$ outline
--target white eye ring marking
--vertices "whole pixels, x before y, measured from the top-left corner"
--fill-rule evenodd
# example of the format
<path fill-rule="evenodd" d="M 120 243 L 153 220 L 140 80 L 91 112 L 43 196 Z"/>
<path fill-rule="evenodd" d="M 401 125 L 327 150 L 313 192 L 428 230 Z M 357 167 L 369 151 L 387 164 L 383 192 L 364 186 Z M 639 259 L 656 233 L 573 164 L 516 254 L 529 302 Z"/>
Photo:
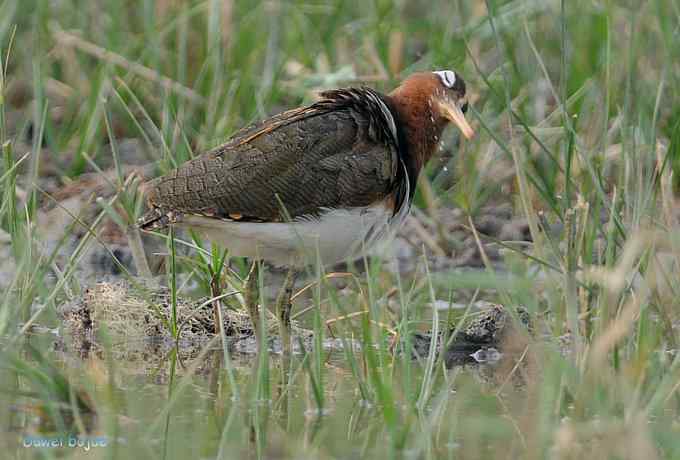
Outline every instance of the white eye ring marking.
<path fill-rule="evenodd" d="M 449 70 L 444 70 L 442 71 L 438 71 L 432 72 L 438 75 L 443 85 L 448 88 L 452 88 L 456 81 L 456 77 L 454 72 Z"/>

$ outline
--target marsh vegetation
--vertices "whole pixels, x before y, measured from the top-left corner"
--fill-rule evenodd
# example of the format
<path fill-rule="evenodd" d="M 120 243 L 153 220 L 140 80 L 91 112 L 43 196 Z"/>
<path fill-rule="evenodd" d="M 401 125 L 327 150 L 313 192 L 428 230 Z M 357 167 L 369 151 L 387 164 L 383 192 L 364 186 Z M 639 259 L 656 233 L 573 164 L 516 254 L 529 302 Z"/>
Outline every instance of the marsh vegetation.
<path fill-rule="evenodd" d="M 680 309 L 680 7 L 676 1 L 495 0 L 477 1 L 142 0 L 138 1 L 0 0 L 0 458 L 490 458 L 680 458 Z M 320 89 L 364 84 L 386 92 L 412 71 L 453 67 L 466 79 L 471 104 L 467 117 L 478 134 L 469 142 L 448 130 L 438 156 L 420 176 L 413 212 L 392 242 L 337 267 L 311 267 L 295 288 L 296 352 L 282 357 L 273 341 L 256 353 L 253 342 L 235 349 L 235 339 L 253 336 L 243 316 L 243 282 L 250 266 L 189 232 L 141 234 L 134 225 L 144 206 L 139 184 L 220 143 L 247 123 L 311 101 Z M 276 286 L 281 273 L 263 270 L 261 287 Z M 62 439 L 66 447 L 25 447 L 42 439 Z M 91 448 L 68 447 L 69 435 L 91 440 Z M 265 309 L 276 294 L 262 290 Z M 438 351 L 453 344 L 454 356 Z M 275 339 L 276 327 L 263 340 Z M 215 328 L 215 311 L 223 327 Z"/>

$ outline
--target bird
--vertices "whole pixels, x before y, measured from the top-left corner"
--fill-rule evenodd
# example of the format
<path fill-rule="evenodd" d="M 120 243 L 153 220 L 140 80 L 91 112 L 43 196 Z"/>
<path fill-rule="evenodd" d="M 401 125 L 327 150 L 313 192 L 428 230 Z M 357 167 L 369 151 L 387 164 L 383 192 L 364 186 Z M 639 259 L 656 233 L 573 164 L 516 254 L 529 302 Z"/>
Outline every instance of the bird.
<path fill-rule="evenodd" d="M 284 348 L 290 351 L 290 326 L 291 296 L 296 277 L 302 268 L 312 263 L 333 264 L 360 254 L 400 226 L 411 207 L 419 174 L 438 148 L 444 128 L 449 124 L 455 125 L 466 139 L 475 134 L 464 115 L 468 108 L 465 81 L 454 69 L 413 73 L 386 95 L 367 86 L 334 89 L 321 92 L 320 98 L 311 104 L 283 112 L 239 130 L 226 142 L 186 162 L 166 175 L 147 182 L 144 187 L 148 209 L 137 222 L 145 232 L 173 226 L 194 230 L 211 241 L 228 249 L 230 256 L 247 257 L 253 261 L 246 286 L 245 303 L 257 336 L 260 316 L 256 293 L 258 262 L 265 261 L 274 266 L 289 267 L 274 307 Z"/>

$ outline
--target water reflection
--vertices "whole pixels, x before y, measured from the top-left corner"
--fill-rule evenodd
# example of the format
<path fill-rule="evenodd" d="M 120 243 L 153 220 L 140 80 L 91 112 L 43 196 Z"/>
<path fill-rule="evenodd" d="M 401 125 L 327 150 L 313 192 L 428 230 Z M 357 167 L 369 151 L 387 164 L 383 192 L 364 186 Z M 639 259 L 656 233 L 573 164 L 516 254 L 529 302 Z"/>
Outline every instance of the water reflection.
<path fill-rule="evenodd" d="M 50 375 L 54 382 L 65 382 L 64 405 L 53 412 L 32 410 L 52 396 L 26 391 L 35 376 L 12 374 L 3 369 L 3 379 L 14 378 L 21 392 L 1 394 L 5 401 L 12 404 L 12 416 L 3 417 L 2 442 L 16 453 L 20 452 L 22 436 L 33 434 L 52 435 L 107 436 L 120 449 L 133 455 L 151 450 L 168 458 L 185 458 L 197 455 L 282 457 L 304 451 L 341 451 L 350 456 L 361 457 L 387 433 L 394 438 L 428 430 L 428 418 L 444 417 L 447 411 L 457 410 L 460 398 L 475 401 L 475 410 L 492 412 L 500 409 L 479 395 L 493 393 L 497 403 L 504 400 L 506 393 L 526 389 L 535 373 L 531 339 L 523 326 L 516 327 L 504 316 L 496 315 L 491 322 L 488 316 L 479 322 L 452 334 L 448 331 L 437 337 L 433 381 L 424 405 L 417 410 L 433 338 L 427 334 L 414 334 L 409 340 L 411 355 L 402 350 L 383 348 L 375 369 L 371 370 L 367 351 L 353 345 L 351 351 L 331 348 L 342 340 L 328 341 L 318 353 L 309 342 L 303 345 L 304 353 L 282 356 L 267 349 L 258 354 L 231 353 L 225 356 L 218 339 L 209 343 L 198 353 L 189 353 L 180 346 L 139 340 L 101 345 L 88 339 L 86 354 L 63 344 L 39 358 L 26 354 L 22 357 L 30 368 L 52 360 Z M 91 404 L 72 407 L 70 394 Z M 401 418 L 410 413 L 422 414 L 404 425 Z M 429 441 L 414 450 L 429 449 Z M 473 397 L 461 396 L 472 387 Z M 445 445 L 455 445 L 458 441 L 452 440 Z"/>

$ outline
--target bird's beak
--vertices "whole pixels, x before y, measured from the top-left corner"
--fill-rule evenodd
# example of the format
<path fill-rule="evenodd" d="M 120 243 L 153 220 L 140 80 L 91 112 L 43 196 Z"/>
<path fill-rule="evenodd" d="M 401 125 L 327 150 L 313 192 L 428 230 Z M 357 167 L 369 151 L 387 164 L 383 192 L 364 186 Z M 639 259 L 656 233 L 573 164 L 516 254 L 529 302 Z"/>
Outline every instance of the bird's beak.
<path fill-rule="evenodd" d="M 466 139 L 471 139 L 474 135 L 474 131 L 467 121 L 460 107 L 452 100 L 448 98 L 442 98 L 437 100 L 442 115 L 449 120 L 459 128 Z"/>

